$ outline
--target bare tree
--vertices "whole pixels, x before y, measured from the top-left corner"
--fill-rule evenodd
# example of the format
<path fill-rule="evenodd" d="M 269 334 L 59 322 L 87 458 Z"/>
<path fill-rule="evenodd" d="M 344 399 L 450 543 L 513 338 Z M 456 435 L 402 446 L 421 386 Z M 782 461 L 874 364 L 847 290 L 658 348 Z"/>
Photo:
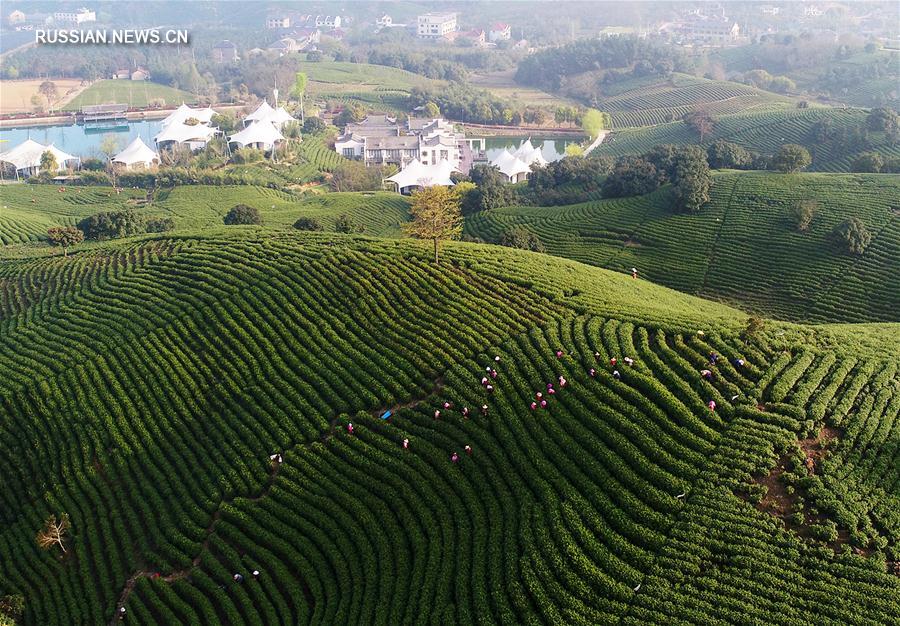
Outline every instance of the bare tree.
<path fill-rule="evenodd" d="M 51 514 L 46 520 L 44 526 L 37 534 L 36 539 L 39 546 L 44 549 L 49 549 L 55 545 L 59 545 L 63 553 L 67 553 L 64 543 L 66 539 L 66 534 L 70 527 L 70 520 L 68 514 L 62 513 L 58 522 L 55 514 Z"/>

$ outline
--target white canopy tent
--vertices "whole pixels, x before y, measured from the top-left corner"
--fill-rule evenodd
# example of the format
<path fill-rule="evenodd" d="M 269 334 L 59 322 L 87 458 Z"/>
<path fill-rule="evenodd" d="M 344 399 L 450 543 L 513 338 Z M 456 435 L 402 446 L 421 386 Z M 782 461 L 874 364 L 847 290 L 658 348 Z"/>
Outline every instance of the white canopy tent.
<path fill-rule="evenodd" d="M 126 169 L 141 169 L 150 168 L 159 163 L 159 155 L 145 144 L 140 137 L 136 137 L 126 148 L 113 157 L 112 162 L 115 164 L 122 165 Z"/>
<path fill-rule="evenodd" d="M 509 182 L 519 182 L 525 179 L 530 172 L 530 166 L 519 158 L 510 153 L 507 148 L 490 163 L 499 169 Z"/>
<path fill-rule="evenodd" d="M 53 145 L 44 145 L 28 138 L 26 141 L 6 152 L 0 153 L 0 161 L 10 163 L 15 167 L 17 175 L 21 174 L 28 175 L 37 174 L 40 170 L 41 156 L 48 151 L 55 156 L 57 164 L 57 171 L 65 171 L 71 161 L 75 165 L 79 165 L 81 158 L 64 152 Z"/>
<path fill-rule="evenodd" d="M 445 186 L 455 185 L 449 176 L 456 170 L 447 160 L 441 160 L 437 165 L 424 165 L 418 159 L 414 159 L 399 172 L 385 180 L 396 183 L 399 193 L 416 187 Z"/>
<path fill-rule="evenodd" d="M 273 109 L 270 113 L 259 119 L 258 121 L 262 122 L 271 123 L 276 128 L 280 130 L 282 129 L 286 123 L 297 121 L 295 118 L 282 107 L 278 107 L 277 109 Z"/>
<path fill-rule="evenodd" d="M 178 124 L 182 124 L 187 120 L 192 118 L 196 119 L 202 124 L 209 124 L 216 112 L 208 107 L 201 109 L 193 109 L 185 104 L 182 104 L 161 122 L 161 126 L 165 129 L 171 125 Z"/>
<path fill-rule="evenodd" d="M 272 114 L 275 110 L 272 106 L 268 104 L 267 100 L 264 99 L 257 109 L 245 117 L 243 121 L 245 127 L 253 122 L 258 121 Z"/>
<path fill-rule="evenodd" d="M 511 153 L 529 166 L 535 163 L 537 163 L 542 166 L 546 165 L 547 161 L 543 156 L 541 149 L 534 147 L 529 138 L 524 141 L 515 152 Z"/>
<path fill-rule="evenodd" d="M 167 143 L 184 144 L 188 144 L 192 150 L 203 147 L 211 138 L 220 132 L 218 128 L 211 127 L 207 124 L 203 123 L 192 125 L 188 125 L 181 122 L 176 123 L 172 123 L 164 127 L 163 130 L 154 137 L 156 144 L 160 147 Z"/>
<path fill-rule="evenodd" d="M 242 147 L 250 147 L 259 148 L 265 150 L 271 150 L 277 142 L 284 140 L 284 137 L 278 129 L 272 124 L 264 120 L 255 122 L 246 128 L 235 134 L 230 137 L 229 142 L 238 144 Z"/>

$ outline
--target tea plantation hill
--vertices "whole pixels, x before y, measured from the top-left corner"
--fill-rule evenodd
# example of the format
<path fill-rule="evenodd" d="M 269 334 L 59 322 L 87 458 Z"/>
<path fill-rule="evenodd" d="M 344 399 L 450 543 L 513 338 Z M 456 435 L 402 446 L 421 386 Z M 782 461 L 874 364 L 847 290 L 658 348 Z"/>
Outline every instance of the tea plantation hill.
<path fill-rule="evenodd" d="M 846 144 L 840 133 L 864 126 L 868 111 L 861 109 L 818 108 L 802 109 L 794 108 L 736 113 L 718 116 L 711 131 L 704 139 L 704 146 L 721 139 L 738 144 L 752 151 L 769 155 L 776 153 L 781 145 L 791 143 L 806 146 L 813 158 L 810 171 L 836 172 L 849 171 L 851 164 L 861 153 L 877 151 L 885 158 L 900 158 L 900 143 L 892 141 L 881 132 L 869 131 L 865 145 Z M 644 127 L 616 130 L 599 146 L 595 153 L 616 156 L 645 153 L 659 144 L 697 144 L 699 136 L 681 120 Z M 816 123 L 827 124 L 827 138 L 823 140 L 816 132 Z"/>
<path fill-rule="evenodd" d="M 758 172 L 717 172 L 714 176 L 710 202 L 695 215 L 680 215 L 671 213 L 669 191 L 665 188 L 645 196 L 604 200 L 562 207 L 512 207 L 478 213 L 466 219 L 466 234 L 495 242 L 510 228 L 521 224 L 537 234 L 548 253 L 624 272 L 637 267 L 641 277 L 686 292 L 720 300 L 782 319 L 815 322 L 900 321 L 900 175 L 779 174 Z M 833 227 L 851 216 L 861 218 L 873 236 L 863 255 L 855 256 L 838 253 L 828 239 Z M 799 200 L 815 200 L 819 206 L 808 232 L 798 232 L 788 217 L 787 211 Z"/>
<path fill-rule="evenodd" d="M 437 268 L 425 243 L 247 227 L 220 228 L 100 245 L 63 257 L 7 259 L 0 267 L 0 593 L 25 596 L 24 624 L 114 624 L 121 606 L 129 624 L 405 624 L 892 623 L 900 610 L 898 559 L 900 484 L 897 455 L 900 325 L 807 327 L 773 322 L 744 341 L 745 315 L 734 309 L 571 260 L 484 245 L 449 243 Z M 783 463 L 792 477 L 808 467 L 802 447 L 822 432 L 838 432 L 785 504 L 766 509 L 762 481 Z M 71 517 L 66 553 L 38 548 L 34 536 L 50 512 Z M 487 367 L 497 369 L 493 395 L 479 382 Z M 529 409 L 538 390 L 550 398 L 546 409 Z"/>

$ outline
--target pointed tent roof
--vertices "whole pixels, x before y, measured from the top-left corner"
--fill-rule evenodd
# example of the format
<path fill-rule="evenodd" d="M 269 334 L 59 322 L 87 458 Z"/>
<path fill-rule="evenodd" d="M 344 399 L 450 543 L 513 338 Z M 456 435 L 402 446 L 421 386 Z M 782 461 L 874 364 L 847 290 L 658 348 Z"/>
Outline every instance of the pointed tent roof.
<path fill-rule="evenodd" d="M 265 146 L 273 145 L 277 141 L 285 140 L 281 133 L 273 124 L 262 121 L 258 121 L 230 137 L 228 142 L 239 143 L 242 147 L 250 144 L 261 143 Z"/>
<path fill-rule="evenodd" d="M 530 173 L 530 166 L 520 159 L 512 154 L 506 149 L 490 163 L 497 167 L 506 177 L 511 179 L 516 177 L 520 174 L 526 174 Z"/>
<path fill-rule="evenodd" d="M 158 154 L 144 143 L 140 137 L 136 137 L 126 148 L 113 157 L 112 161 L 129 165 L 136 163 L 152 164 L 154 160 L 159 160 Z"/>
<path fill-rule="evenodd" d="M 269 113 L 262 117 L 257 119 L 257 121 L 262 122 L 270 123 L 280 130 L 286 123 L 296 121 L 296 118 L 292 117 L 283 107 L 279 107 L 276 109 L 272 109 Z"/>
<path fill-rule="evenodd" d="M 260 105 L 251 113 L 245 117 L 243 121 L 246 126 L 248 123 L 262 119 L 272 114 L 275 110 L 271 105 L 270 106 L 265 98 Z"/>
<path fill-rule="evenodd" d="M 207 141 L 214 135 L 219 132 L 217 128 L 211 127 L 204 123 L 193 125 L 188 125 L 181 122 L 170 124 L 154 137 L 157 144 L 170 141 L 181 143 L 192 141 Z"/>
<path fill-rule="evenodd" d="M 543 156 L 541 149 L 534 147 L 529 138 L 528 137 L 512 155 L 518 158 L 529 166 L 536 162 L 542 166 L 547 164 L 546 160 Z"/>
<path fill-rule="evenodd" d="M 424 165 L 417 158 L 405 166 L 401 171 L 386 179 L 397 184 L 400 189 L 413 186 L 431 187 L 436 185 L 445 186 L 450 186 L 454 184 L 449 175 L 456 170 L 448 161 L 442 160 L 438 165 Z"/>
<path fill-rule="evenodd" d="M 182 123 L 191 118 L 196 118 L 200 123 L 208 124 L 216 113 L 212 109 L 208 107 L 201 109 L 193 109 L 183 103 L 174 111 L 161 122 L 161 126 L 165 128 L 174 123 Z"/>
<path fill-rule="evenodd" d="M 58 166 L 58 172 L 66 169 L 65 163 L 68 161 L 80 161 L 79 157 L 64 152 L 56 147 L 52 144 L 46 146 L 28 138 L 26 141 L 6 152 L 0 154 L 0 161 L 12 163 L 17 170 L 39 167 L 43 153 L 48 151 L 52 153 L 56 159 Z"/>

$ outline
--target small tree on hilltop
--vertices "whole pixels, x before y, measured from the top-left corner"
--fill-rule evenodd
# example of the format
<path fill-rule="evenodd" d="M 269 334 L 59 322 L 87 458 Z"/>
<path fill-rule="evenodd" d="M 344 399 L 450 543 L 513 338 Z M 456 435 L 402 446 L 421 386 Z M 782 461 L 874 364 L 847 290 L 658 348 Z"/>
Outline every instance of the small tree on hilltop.
<path fill-rule="evenodd" d="M 47 230 L 48 240 L 54 245 L 62 247 L 64 253 L 64 257 L 67 257 L 67 249 L 72 246 L 76 245 L 84 240 L 84 233 L 77 228 L 70 226 L 65 227 L 53 227 Z"/>
<path fill-rule="evenodd" d="M 40 170 L 46 172 L 54 173 L 59 170 L 59 165 L 54 154 L 48 150 L 42 153 L 40 160 Z"/>
<path fill-rule="evenodd" d="M 448 188 L 441 186 L 432 186 L 414 193 L 412 197 L 413 201 L 410 210 L 412 221 L 404 225 L 405 232 L 415 238 L 432 240 L 434 245 L 434 263 L 439 264 L 439 245 L 441 241 L 455 238 L 462 233 L 462 220 L 459 197 Z"/>
<path fill-rule="evenodd" d="M 784 144 L 773 158 L 771 162 L 772 168 L 783 173 L 794 173 L 806 168 L 811 164 L 812 159 L 807 149 L 802 146 L 795 144 Z"/>
<path fill-rule="evenodd" d="M 706 136 L 713 130 L 715 122 L 712 116 L 705 110 L 700 109 L 689 112 L 683 119 L 684 123 L 697 133 L 699 137 L 699 141 L 703 143 Z"/>
<path fill-rule="evenodd" d="M 516 225 L 503 233 L 500 239 L 499 245 L 538 252 L 544 252 L 545 249 L 537 234 L 525 226 L 521 225 Z"/>
<path fill-rule="evenodd" d="M 262 223 L 262 219 L 258 209 L 245 204 L 240 204 L 233 206 L 223 220 L 225 225 L 258 225 Z"/>
<path fill-rule="evenodd" d="M 801 232 L 807 231 L 819 207 L 818 202 L 811 200 L 800 200 L 790 208 L 789 215 L 797 230 Z"/>
<path fill-rule="evenodd" d="M 48 549 L 58 544 L 64 554 L 66 552 L 65 543 L 67 533 L 70 527 L 70 520 L 68 514 L 63 513 L 58 521 L 55 514 L 51 514 L 46 520 L 43 527 L 37 534 L 36 539 L 39 546 L 44 549 Z"/>
<path fill-rule="evenodd" d="M 832 239 L 842 252 L 858 255 L 863 253 L 871 241 L 871 235 L 862 221 L 855 217 L 851 217 L 835 227 L 831 234 Z"/>

